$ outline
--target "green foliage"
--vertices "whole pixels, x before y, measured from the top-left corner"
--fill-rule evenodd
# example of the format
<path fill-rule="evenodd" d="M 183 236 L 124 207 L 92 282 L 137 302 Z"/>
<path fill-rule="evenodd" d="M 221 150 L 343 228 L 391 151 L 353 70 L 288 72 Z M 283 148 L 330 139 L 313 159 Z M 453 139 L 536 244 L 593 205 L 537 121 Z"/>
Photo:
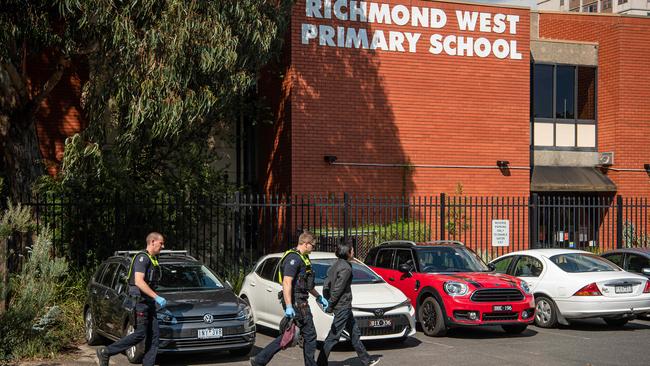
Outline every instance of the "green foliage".
<path fill-rule="evenodd" d="M 624 223 L 623 232 L 623 241 L 624 247 L 628 248 L 633 247 L 645 247 L 650 246 L 650 235 L 646 233 L 642 232 L 638 232 L 636 225 L 633 223 L 628 221 Z"/>
<path fill-rule="evenodd" d="M 239 294 L 245 278 L 247 274 L 243 269 L 234 269 L 232 270 L 228 270 L 224 275 L 224 280 L 228 281 L 231 285 L 235 294 Z"/>
<path fill-rule="evenodd" d="M 455 237 L 465 231 L 471 228 L 469 221 L 466 216 L 464 208 L 460 207 L 455 207 L 450 204 L 446 214 L 447 221 L 445 224 L 445 228 L 450 237 Z M 463 195 L 463 187 L 461 183 L 457 183 L 455 193 L 458 197 Z"/>
<path fill-rule="evenodd" d="M 31 211 L 29 207 L 24 207 L 19 203 L 15 205 L 9 200 L 7 202 L 7 209 L 0 214 L 0 240 L 6 239 L 15 232 L 25 233 L 34 228 L 35 226 L 31 216 Z"/>
<path fill-rule="evenodd" d="M 57 286 L 64 277 L 68 267 L 67 262 L 61 258 L 51 258 L 50 253 L 52 245 L 50 232 L 46 230 L 39 233 L 29 256 L 19 274 L 11 278 L 9 289 L 9 307 L 7 311 L 0 319 L 0 360 L 6 360 L 31 356 L 37 351 L 39 355 L 47 355 L 61 347 L 61 338 L 66 333 L 59 331 L 64 312 L 56 302 L 57 292 Z M 68 338 L 64 338 L 64 344 Z"/>

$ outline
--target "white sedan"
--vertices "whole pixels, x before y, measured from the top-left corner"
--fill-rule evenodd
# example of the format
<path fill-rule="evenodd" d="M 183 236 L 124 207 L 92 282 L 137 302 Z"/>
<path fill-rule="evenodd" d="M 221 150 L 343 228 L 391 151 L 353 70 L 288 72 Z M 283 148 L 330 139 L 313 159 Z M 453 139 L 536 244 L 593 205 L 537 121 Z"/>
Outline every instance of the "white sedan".
<path fill-rule="evenodd" d="M 546 328 L 554 327 L 559 323 L 567 325 L 570 319 L 603 318 L 606 323 L 613 326 L 623 326 L 631 319 L 650 310 L 650 283 L 647 278 L 624 271 L 608 260 L 584 251 L 569 249 L 532 249 L 524 251 L 513 252 L 498 258 L 491 262 L 497 272 L 513 275 L 527 282 L 535 296 L 536 308 L 535 325 Z"/>
<path fill-rule="evenodd" d="M 353 312 L 362 335 L 361 340 L 384 339 L 393 338 L 403 340 L 416 333 L 414 317 L 415 313 L 409 301 L 403 293 L 394 287 L 389 285 L 379 276 L 363 263 L 353 262 L 352 302 Z M 284 312 L 278 297 L 281 287 L 277 280 L 278 275 L 277 268 L 283 253 L 277 253 L 262 257 L 257 263 L 253 271 L 245 277 L 239 296 L 250 303 L 256 324 L 278 330 Z M 310 257 L 315 275 L 316 290 L 322 294 L 322 286 L 326 277 L 327 271 L 337 258 L 333 253 L 313 252 Z M 333 314 L 325 313 L 316 302 L 314 297 L 310 296 L 309 302 L 312 312 L 318 340 L 323 342 L 332 326 Z M 342 341 L 348 336 L 345 332 Z"/>

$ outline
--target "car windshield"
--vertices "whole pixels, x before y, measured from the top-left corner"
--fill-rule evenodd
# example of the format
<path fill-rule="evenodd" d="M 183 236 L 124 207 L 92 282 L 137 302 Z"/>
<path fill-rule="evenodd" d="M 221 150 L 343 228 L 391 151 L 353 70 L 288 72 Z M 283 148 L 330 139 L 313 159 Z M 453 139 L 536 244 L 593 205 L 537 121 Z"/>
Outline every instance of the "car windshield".
<path fill-rule="evenodd" d="M 352 284 L 363 284 L 380 283 L 384 281 L 370 269 L 364 265 L 356 262 L 351 262 L 353 275 Z M 333 258 L 331 259 L 324 259 L 312 260 L 312 265 L 315 275 L 315 285 L 323 285 L 327 276 L 327 272 L 331 265 L 337 260 Z"/>
<path fill-rule="evenodd" d="M 421 272 L 437 273 L 440 272 L 485 272 L 490 271 L 485 264 L 474 252 L 464 247 L 449 247 L 441 246 L 439 247 L 427 247 L 416 251 L 420 267 Z"/>
<path fill-rule="evenodd" d="M 161 264 L 161 268 L 162 274 L 161 279 L 157 288 L 158 291 L 179 291 L 212 290 L 225 288 L 222 283 L 210 269 L 203 265 L 198 264 L 176 263 L 169 263 L 167 264 Z"/>
<path fill-rule="evenodd" d="M 579 253 L 569 253 L 567 254 L 561 254 L 550 257 L 550 260 L 561 269 L 566 272 L 572 273 L 589 272 L 598 272 L 617 271 L 621 270 L 615 265 L 606 259 L 591 254 Z"/>

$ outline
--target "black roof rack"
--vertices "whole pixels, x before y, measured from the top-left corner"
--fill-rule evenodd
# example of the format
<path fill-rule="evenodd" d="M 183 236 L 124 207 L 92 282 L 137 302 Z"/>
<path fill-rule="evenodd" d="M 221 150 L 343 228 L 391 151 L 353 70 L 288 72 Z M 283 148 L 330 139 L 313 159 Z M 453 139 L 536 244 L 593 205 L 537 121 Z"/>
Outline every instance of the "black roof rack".
<path fill-rule="evenodd" d="M 190 258 L 188 259 L 196 260 L 195 258 L 189 255 L 187 250 L 162 250 L 159 255 L 159 257 L 174 256 L 184 256 Z M 129 250 L 127 251 L 115 251 L 114 256 L 130 257 L 144 251 L 140 250 Z"/>
<path fill-rule="evenodd" d="M 404 247 L 409 247 L 416 246 L 416 243 L 412 241 L 400 240 L 392 240 L 390 241 L 384 242 L 379 245 L 381 246 L 385 246 Z"/>
<path fill-rule="evenodd" d="M 464 246 L 466 245 L 462 242 L 457 240 L 437 240 L 433 241 L 421 243 L 424 245 L 429 244 L 455 244 Z"/>

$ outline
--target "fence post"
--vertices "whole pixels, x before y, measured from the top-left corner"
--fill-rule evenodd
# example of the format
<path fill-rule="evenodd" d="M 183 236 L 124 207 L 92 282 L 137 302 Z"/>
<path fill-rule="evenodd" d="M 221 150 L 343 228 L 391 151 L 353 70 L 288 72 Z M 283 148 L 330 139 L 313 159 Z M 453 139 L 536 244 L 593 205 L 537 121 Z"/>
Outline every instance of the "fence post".
<path fill-rule="evenodd" d="M 539 247 L 538 242 L 539 234 L 538 217 L 539 197 L 538 193 L 533 193 L 530 198 L 530 202 L 529 211 L 530 209 L 529 218 L 530 218 L 529 223 L 529 236 L 529 244 L 530 248 L 534 249 Z"/>
<path fill-rule="evenodd" d="M 621 195 L 617 195 L 616 199 L 617 215 L 617 234 L 616 247 L 619 248 L 623 248 L 623 199 Z"/>
<path fill-rule="evenodd" d="M 239 270 L 239 261 L 243 259 L 239 254 L 241 254 L 240 247 L 241 249 L 241 237 L 240 233 L 241 227 L 241 219 L 240 215 L 241 207 L 241 196 L 240 191 L 235 191 L 235 199 L 233 211 L 234 221 L 233 246 L 232 250 L 233 250 L 234 263 L 233 263 L 235 267 L 234 270 L 237 271 Z"/>
<path fill-rule="evenodd" d="M 344 233 L 343 242 L 346 243 L 348 242 L 348 233 L 349 227 L 348 229 L 349 224 L 348 219 L 349 221 L 349 197 L 348 193 L 344 193 L 344 200 L 343 215 L 343 219 Z M 356 246 L 355 248 L 354 247 L 356 253 Z M 352 244 L 355 246 L 357 245 Z"/>
<path fill-rule="evenodd" d="M 445 193 L 440 193 L 440 240 L 445 240 L 446 228 L 446 197 Z"/>
<path fill-rule="evenodd" d="M 9 271 L 7 259 L 8 260 L 7 252 L 8 253 L 8 238 L 0 238 L 0 302 L 0 315 L 4 313 L 6 309 L 6 296 L 8 292 L 8 269 Z"/>

